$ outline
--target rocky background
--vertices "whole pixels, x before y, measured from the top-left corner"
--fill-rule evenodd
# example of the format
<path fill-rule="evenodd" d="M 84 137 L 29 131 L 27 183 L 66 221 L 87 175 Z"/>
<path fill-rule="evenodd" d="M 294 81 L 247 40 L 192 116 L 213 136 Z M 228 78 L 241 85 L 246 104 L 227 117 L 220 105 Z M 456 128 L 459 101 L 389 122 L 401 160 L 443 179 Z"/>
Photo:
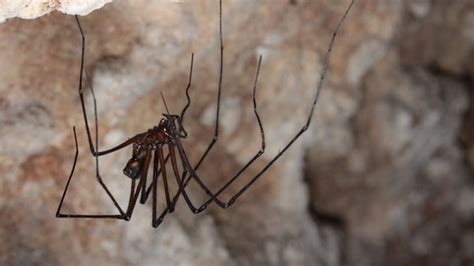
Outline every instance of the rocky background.
<path fill-rule="evenodd" d="M 80 53 L 80 35 L 73 17 L 55 12 L 34 20 L 10 19 L 0 26 L 0 265 L 472 265 L 474 260 L 474 4 L 469 0 L 445 1 L 441 0 L 358 0 L 336 40 L 325 87 L 322 92 L 310 130 L 233 206 L 225 211 L 213 205 L 201 214 L 193 216 L 181 199 L 175 213 L 169 215 L 158 229 L 151 228 L 151 204 L 137 205 L 131 221 L 56 219 L 55 213 L 73 162 L 74 154 L 73 124 L 77 127 L 80 153 L 74 179 L 64 205 L 65 211 L 80 213 L 112 213 L 116 211 L 95 180 L 95 165 L 88 148 L 77 90 Z M 218 2 L 214 0 L 182 1 L 115 1 L 81 19 L 87 39 L 86 69 L 90 74 L 97 95 L 101 150 L 158 124 L 164 109 L 159 92 L 164 93 L 171 111 L 178 114 L 186 102 L 184 91 L 188 76 L 191 53 L 196 53 L 191 91 L 192 104 L 184 123 L 190 135 L 184 143 L 192 162 L 196 161 L 212 138 L 219 66 Z M 219 142 L 199 172 L 214 191 L 247 162 L 260 147 L 259 131 L 252 107 L 252 85 L 259 53 L 264 57 L 258 84 L 257 100 L 266 133 L 267 152 L 223 195 L 225 200 L 255 174 L 286 144 L 303 124 L 309 111 L 320 68 L 331 34 L 349 1 L 295 0 L 284 1 L 224 0 L 224 84 Z M 123 207 L 127 204 L 130 182 L 121 172 L 131 152 L 126 149 L 101 158 L 101 175 Z M 195 184 L 189 189 L 196 204 L 206 198 Z M 87 91 L 87 106 L 92 120 L 92 101 Z"/>

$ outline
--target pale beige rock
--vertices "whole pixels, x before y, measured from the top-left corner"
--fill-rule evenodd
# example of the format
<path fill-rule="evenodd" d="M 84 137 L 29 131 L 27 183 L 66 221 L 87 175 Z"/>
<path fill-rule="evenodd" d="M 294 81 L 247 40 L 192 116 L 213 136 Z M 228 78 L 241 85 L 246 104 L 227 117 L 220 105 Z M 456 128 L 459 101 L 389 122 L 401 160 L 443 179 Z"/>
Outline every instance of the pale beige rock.
<path fill-rule="evenodd" d="M 39 17 L 51 12 L 57 10 L 66 14 L 75 15 L 86 15 L 93 11 L 100 8 L 107 3 L 111 2 L 113 0 L 0 0 L 0 23 L 4 22 L 8 18 L 18 17 L 26 19 L 31 19 Z"/>

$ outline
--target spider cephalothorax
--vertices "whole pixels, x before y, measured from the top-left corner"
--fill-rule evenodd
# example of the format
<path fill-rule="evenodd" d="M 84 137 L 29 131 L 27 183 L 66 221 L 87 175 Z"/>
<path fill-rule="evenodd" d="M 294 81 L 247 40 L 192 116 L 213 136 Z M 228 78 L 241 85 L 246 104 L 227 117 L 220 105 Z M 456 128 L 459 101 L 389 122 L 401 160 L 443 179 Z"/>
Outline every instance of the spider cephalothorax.
<path fill-rule="evenodd" d="M 257 111 L 256 98 L 256 90 L 262 57 L 259 57 L 255 79 L 253 85 L 253 109 L 261 134 L 261 146 L 245 165 L 231 177 L 215 192 L 211 191 L 200 176 L 196 172 L 214 146 L 218 139 L 220 106 L 223 74 L 223 50 L 222 25 L 222 0 L 219 0 L 219 23 L 220 61 L 214 134 L 207 148 L 196 163 L 191 163 L 181 142 L 187 135 L 183 125 L 184 114 L 190 104 L 189 89 L 191 85 L 194 53 L 191 57 L 191 64 L 188 83 L 185 91 L 188 102 L 179 115 L 170 115 L 163 97 L 167 113 L 158 125 L 143 133 L 137 135 L 110 149 L 99 151 L 98 144 L 98 123 L 96 102 L 93 88 L 90 86 L 94 103 L 95 127 L 95 144 L 89 128 L 82 87 L 84 60 L 85 38 L 79 20 L 76 15 L 77 22 L 82 38 L 82 48 L 79 84 L 79 93 L 87 136 L 91 153 L 95 157 L 96 165 L 96 178 L 99 183 L 119 212 L 118 214 L 67 214 L 61 213 L 61 207 L 73 175 L 79 152 L 75 128 L 73 128 L 76 147 L 76 152 L 73 166 L 55 216 L 66 218 L 107 218 L 129 220 L 134 210 L 137 201 L 140 195 L 140 203 L 144 204 L 151 192 L 152 198 L 152 226 L 156 227 L 160 225 L 166 215 L 173 211 L 178 199 L 182 196 L 193 213 L 199 213 L 206 209 L 209 204 L 213 202 L 222 208 L 228 208 L 272 166 L 287 150 L 309 127 L 328 67 L 329 59 L 336 36 L 341 26 L 353 4 L 355 0 L 351 1 L 332 35 L 324 61 L 311 108 L 305 124 L 301 128 L 293 137 L 273 158 L 227 201 L 219 199 L 220 195 L 251 165 L 265 152 L 265 136 L 262 122 Z M 128 204 L 124 211 L 102 180 L 99 170 L 99 157 L 118 151 L 133 144 L 132 155 L 122 172 L 131 179 L 131 186 Z M 199 205 L 195 206 L 188 195 L 186 187 L 191 180 L 197 183 L 209 197 Z M 162 179 L 164 193 L 166 200 L 166 205 L 159 215 L 157 200 L 158 178 Z M 178 189 L 172 196 L 168 186 L 168 175 L 174 176 Z M 147 187 L 148 169 L 152 168 L 152 177 L 151 184 Z M 167 167 L 169 158 L 171 162 L 172 173 L 167 173 Z M 181 171 L 177 166 L 181 164 Z M 167 151 L 166 157 L 163 150 Z"/>
<path fill-rule="evenodd" d="M 137 135 L 132 139 L 136 139 L 133 144 L 132 156 L 127 163 L 123 171 L 125 175 L 132 179 L 138 179 L 148 165 L 145 165 L 146 161 L 147 153 L 155 150 L 162 149 L 163 145 L 174 143 L 173 136 L 176 136 L 180 138 L 186 138 L 187 134 L 180 120 L 180 116 L 176 115 L 164 114 L 164 118 L 161 119 L 159 125 L 152 128 L 143 133 Z"/>

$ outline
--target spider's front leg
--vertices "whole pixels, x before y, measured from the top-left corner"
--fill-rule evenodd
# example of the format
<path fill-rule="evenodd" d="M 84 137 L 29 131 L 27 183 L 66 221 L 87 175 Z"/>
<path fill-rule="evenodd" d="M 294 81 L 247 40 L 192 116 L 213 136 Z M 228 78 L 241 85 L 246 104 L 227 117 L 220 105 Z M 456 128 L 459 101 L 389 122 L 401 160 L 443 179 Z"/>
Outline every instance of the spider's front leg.
<path fill-rule="evenodd" d="M 221 97 L 223 74 L 223 53 L 224 49 L 222 33 L 222 0 L 219 0 L 219 29 L 220 51 L 220 61 L 218 87 L 218 91 L 215 126 L 214 135 L 205 151 L 194 167 L 190 164 L 180 142 L 179 138 L 176 138 L 174 143 L 178 148 L 179 153 L 184 169 L 179 184 L 180 186 L 178 191 L 172 201 L 172 206 L 174 206 L 179 197 L 182 192 L 188 206 L 193 213 L 198 213 L 203 211 L 211 201 L 215 201 L 219 206 L 224 207 L 227 205 L 216 197 L 226 188 L 249 166 L 259 157 L 264 153 L 265 147 L 264 132 L 262 124 L 256 108 L 256 104 L 255 95 L 257 82 L 262 59 L 260 55 L 259 59 L 256 76 L 254 84 L 253 100 L 254 106 L 254 111 L 260 128 L 262 140 L 262 144 L 261 148 L 251 160 L 247 163 L 245 167 L 238 172 L 218 193 L 212 193 L 208 187 L 204 183 L 195 173 L 198 169 L 214 146 L 218 139 L 219 127 L 220 101 Z M 208 202 L 206 202 L 197 208 L 193 205 L 186 193 L 185 188 L 191 179 L 194 179 L 210 198 Z M 190 103 L 188 92 L 191 80 L 191 75 L 190 73 L 188 86 L 186 90 L 186 94 L 189 102 L 183 110 L 182 115 L 183 115 Z M 192 74 L 192 68 L 193 56 L 191 62 L 191 72 Z"/>
<path fill-rule="evenodd" d="M 188 172 L 192 172 L 197 171 L 218 140 L 219 132 L 219 125 L 220 107 L 222 86 L 223 74 L 223 53 L 224 49 L 222 33 L 222 0 L 219 0 L 219 30 L 220 52 L 219 74 L 218 83 L 217 102 L 214 134 L 206 149 L 194 167 L 188 167 L 184 167 L 184 169 L 180 179 L 177 175 L 177 179 L 182 180 L 177 184 L 180 186 L 178 191 L 176 193 L 171 202 L 171 208 L 165 209 L 158 219 L 162 220 L 167 213 L 173 211 L 175 205 L 181 194 L 191 179 L 192 175 L 188 176 Z M 184 120 L 184 114 L 189 106 L 190 104 L 189 89 L 191 84 L 194 54 L 192 54 L 190 72 L 188 84 L 186 90 L 186 96 L 188 101 L 186 105 L 183 109 L 180 117 L 181 121 L 179 121 L 180 127 L 183 128 L 182 124 Z M 214 195 L 204 183 L 198 178 L 194 178 L 203 190 L 211 197 Z M 191 210 L 196 213 L 198 210 L 193 205 L 186 193 L 185 199 Z M 177 140 L 179 143 L 179 138 Z M 181 160 L 183 162 L 182 157 Z"/>
<path fill-rule="evenodd" d="M 181 137 L 186 138 L 187 136 L 187 132 L 185 131 L 183 126 L 185 114 L 191 103 L 191 99 L 189 94 L 189 90 L 191 87 L 193 69 L 194 59 L 194 53 L 192 53 L 191 56 L 191 60 L 189 73 L 188 78 L 188 82 L 186 86 L 185 90 L 187 101 L 186 105 L 184 107 L 181 112 L 181 114 L 178 121 L 179 125 L 179 131 L 178 135 Z M 140 200 L 140 204 L 144 204 L 148 198 L 148 197 L 151 192 L 153 187 L 153 183 L 152 183 L 147 187 L 149 188 L 143 187 L 143 188 Z M 164 160 L 164 164 L 166 165 L 171 155 L 167 154 Z M 157 177 L 158 176 L 159 177 L 161 173 L 161 168 L 160 168 L 156 170 Z M 174 204 L 172 204 L 170 210 L 168 211 L 173 212 L 174 210 Z"/>
<path fill-rule="evenodd" d="M 224 54 L 223 56 L 224 48 L 222 32 L 222 0 L 219 0 L 219 31 L 220 53 L 219 71 L 218 86 L 217 99 L 216 114 L 215 123 L 214 134 L 212 138 L 205 151 L 194 168 L 195 172 L 199 168 L 202 163 L 214 146 L 218 140 L 219 132 L 219 124 L 220 110 L 221 96 L 223 76 L 223 70 Z M 213 195 L 208 189 L 203 187 L 208 195 Z M 183 111 L 183 112 L 187 109 L 184 109 Z M 189 95 L 188 98 L 189 100 Z"/>
<path fill-rule="evenodd" d="M 264 153 L 265 147 L 265 137 L 263 127 L 256 108 L 254 108 L 255 112 L 261 132 L 262 142 L 261 148 L 249 162 L 231 179 L 217 193 L 213 194 L 196 173 L 195 170 L 196 167 L 192 167 L 189 161 L 179 138 L 175 138 L 173 143 L 168 145 L 174 174 L 179 188 L 171 203 L 172 209 L 174 207 L 181 193 L 182 193 L 188 206 L 192 212 L 196 214 L 201 212 L 207 207 L 210 202 L 214 201 L 223 208 L 228 205 L 217 198 L 231 183 L 237 179 L 244 170 L 248 167 L 259 157 Z M 195 207 L 189 197 L 185 189 L 192 177 L 207 193 L 211 197 L 199 207 Z M 180 178 L 176 157 L 175 146 L 178 148 L 178 152 L 184 171 L 183 169 L 182 177 Z M 255 85 L 254 87 L 254 105 L 255 103 Z M 258 64 L 260 69 L 261 57 Z M 172 210 L 164 210 L 166 211 L 173 211 Z"/>
<path fill-rule="evenodd" d="M 320 92 L 323 87 L 326 74 L 329 67 L 329 61 L 336 37 L 341 27 L 353 5 L 355 0 L 352 0 L 349 4 L 337 25 L 331 37 L 321 71 L 319 81 L 316 87 L 316 91 L 310 111 L 305 124 L 302 127 L 290 141 L 284 146 L 282 150 L 275 155 L 250 181 L 239 190 L 225 203 L 218 201 L 215 202 L 222 208 L 227 208 L 234 204 L 239 197 L 253 184 L 286 152 L 303 133 L 307 131 L 311 122 L 314 112 L 316 104 L 319 98 Z M 252 164 L 257 157 L 263 154 L 265 146 L 263 129 L 256 109 L 255 98 L 255 86 L 254 89 L 254 108 L 260 127 L 262 135 L 262 150 L 253 158 L 233 177 L 214 195 L 209 198 L 199 209 L 199 212 L 206 208 L 206 206 L 228 187 L 250 164 Z M 198 180 L 198 176 L 189 168 L 191 176 Z M 258 70 L 257 72 L 257 78 L 258 76 Z M 184 155 L 183 158 L 187 158 Z"/>
<path fill-rule="evenodd" d="M 354 3 L 354 0 L 352 0 L 346 9 L 342 17 L 336 27 L 331 37 L 328 48 L 321 71 L 319 81 L 316 87 L 316 93 L 306 122 L 300 130 L 296 134 L 273 159 L 264 166 L 261 171 L 256 174 L 252 179 L 232 196 L 229 201 L 225 203 L 216 198 L 217 196 L 223 192 L 227 187 L 237 179 L 242 172 L 254 162 L 257 158 L 263 154 L 265 148 L 264 133 L 262 125 L 256 108 L 255 97 L 255 85 L 254 88 L 254 110 L 260 127 L 262 138 L 262 148 L 243 168 L 214 194 L 196 210 L 192 204 L 187 203 L 195 214 L 202 211 L 207 207 L 210 202 L 214 201 L 222 208 L 227 208 L 234 204 L 236 200 L 270 168 L 304 132 L 306 132 L 310 125 L 317 101 L 318 101 L 320 92 L 324 84 L 324 80 L 329 66 L 329 61 L 333 46 L 338 32 Z M 178 138 L 177 145 L 182 160 L 186 170 L 189 171 L 190 176 L 187 178 L 181 186 L 179 190 L 184 190 L 184 188 L 191 178 L 195 179 L 198 183 L 209 196 L 210 192 L 195 172 L 206 155 L 207 155 L 208 149 L 195 168 L 191 167 L 187 159 L 187 157 L 181 144 Z M 260 65 L 260 58 L 255 82 L 256 84 Z"/>
<path fill-rule="evenodd" d="M 201 179 L 196 173 L 196 170 L 199 164 L 193 168 L 189 162 L 185 151 L 178 137 L 175 141 L 183 166 L 185 170 L 181 179 L 181 183 L 179 192 L 183 192 L 183 196 L 192 212 L 195 213 L 199 213 L 206 209 L 209 204 L 213 201 L 219 206 L 223 208 L 227 208 L 229 204 L 218 199 L 218 196 L 234 182 L 248 167 L 264 153 L 265 149 L 265 135 L 262 122 L 257 110 L 256 99 L 256 89 L 262 61 L 261 55 L 258 62 L 257 69 L 253 86 L 253 102 L 254 112 L 258 123 L 261 136 L 261 145 L 260 149 L 242 168 L 215 193 L 208 193 L 209 199 L 198 207 L 195 207 L 189 199 L 184 189 L 191 179 L 195 179 L 198 184 L 207 192 L 210 191 Z M 175 150 L 170 147 L 170 151 Z M 188 172 L 190 176 L 187 176 Z"/>

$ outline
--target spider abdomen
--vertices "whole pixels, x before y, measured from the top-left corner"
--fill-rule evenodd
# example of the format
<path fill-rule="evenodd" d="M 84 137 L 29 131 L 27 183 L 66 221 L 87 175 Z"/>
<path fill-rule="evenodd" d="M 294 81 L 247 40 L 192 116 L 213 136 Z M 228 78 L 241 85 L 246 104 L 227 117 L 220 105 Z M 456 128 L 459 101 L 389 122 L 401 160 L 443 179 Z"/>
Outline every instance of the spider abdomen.
<path fill-rule="evenodd" d="M 140 178 L 143 168 L 148 148 L 141 146 L 137 148 L 137 152 L 134 151 L 132 158 L 130 158 L 125 167 L 122 172 L 128 177 L 132 179 L 136 179 Z"/>

